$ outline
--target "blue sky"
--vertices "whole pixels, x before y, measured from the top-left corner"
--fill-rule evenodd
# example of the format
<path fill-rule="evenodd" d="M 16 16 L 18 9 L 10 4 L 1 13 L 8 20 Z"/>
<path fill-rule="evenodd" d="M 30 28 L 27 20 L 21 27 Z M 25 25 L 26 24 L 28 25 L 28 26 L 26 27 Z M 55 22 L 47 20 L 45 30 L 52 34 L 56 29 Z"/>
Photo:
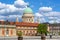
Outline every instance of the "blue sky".
<path fill-rule="evenodd" d="M 41 7 L 52 7 L 53 9 L 53 11 L 60 11 L 60 0 L 24 0 L 24 1 L 29 3 L 29 6 L 35 11 L 33 12 L 37 12 L 40 6 Z M 14 1 L 17 1 L 15 0 L 0 0 L 0 2 L 7 4 L 14 4 Z"/>
<path fill-rule="evenodd" d="M 52 7 L 53 9 L 53 11 L 60 11 L 59 7 L 60 9 L 60 0 L 24 0 L 29 3 L 30 3 L 30 8 L 32 5 L 33 7 L 34 5 L 33 10 L 36 11 L 40 8 L 38 7 Z"/>
<path fill-rule="evenodd" d="M 0 0 L 0 20 L 6 20 L 13 21 L 17 21 L 15 20 L 18 15 L 19 20 L 22 21 L 21 16 L 22 18 L 23 12 L 23 11 L 27 6 L 28 4 L 31 9 L 32 7 L 33 13 L 34 11 L 35 21 L 37 21 L 38 16 L 41 23 L 43 22 L 47 22 L 52 23 L 54 22 L 54 19 L 58 24 L 60 21 L 60 0 Z M 9 16 L 9 17 L 8 18 L 8 16 Z M 42 22 L 42 20 L 43 20 L 43 21 Z"/>

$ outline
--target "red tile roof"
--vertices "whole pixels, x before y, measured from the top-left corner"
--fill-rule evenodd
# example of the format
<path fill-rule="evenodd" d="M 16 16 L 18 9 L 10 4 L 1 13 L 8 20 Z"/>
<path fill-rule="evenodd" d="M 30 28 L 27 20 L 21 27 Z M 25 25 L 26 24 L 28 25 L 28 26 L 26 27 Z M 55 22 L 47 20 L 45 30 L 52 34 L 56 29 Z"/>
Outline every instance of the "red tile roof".
<path fill-rule="evenodd" d="M 7 25 L 12 25 L 21 26 L 32 27 L 37 27 L 38 25 L 38 23 L 34 23 L 22 22 L 10 22 L 4 21 L 0 21 L 1 26 L 2 25 L 6 24 Z"/>
<path fill-rule="evenodd" d="M 2 25 L 6 24 L 6 25 L 10 24 L 8 25 L 14 25 L 15 23 L 16 22 L 11 22 L 7 21 L 9 22 L 5 21 L 0 21 L 1 26 Z"/>
<path fill-rule="evenodd" d="M 33 27 L 37 27 L 38 25 L 38 23 L 33 23 L 21 22 L 16 22 L 16 26 L 22 26 Z"/>

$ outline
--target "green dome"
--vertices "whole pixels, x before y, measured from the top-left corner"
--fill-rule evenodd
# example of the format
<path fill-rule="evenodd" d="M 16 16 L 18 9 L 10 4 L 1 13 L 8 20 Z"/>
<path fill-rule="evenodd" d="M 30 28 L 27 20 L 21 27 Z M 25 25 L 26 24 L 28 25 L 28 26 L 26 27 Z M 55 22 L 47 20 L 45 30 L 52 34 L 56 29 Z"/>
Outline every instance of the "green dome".
<path fill-rule="evenodd" d="M 30 8 L 26 8 L 25 10 L 24 8 L 24 13 L 33 13 L 32 9 Z"/>

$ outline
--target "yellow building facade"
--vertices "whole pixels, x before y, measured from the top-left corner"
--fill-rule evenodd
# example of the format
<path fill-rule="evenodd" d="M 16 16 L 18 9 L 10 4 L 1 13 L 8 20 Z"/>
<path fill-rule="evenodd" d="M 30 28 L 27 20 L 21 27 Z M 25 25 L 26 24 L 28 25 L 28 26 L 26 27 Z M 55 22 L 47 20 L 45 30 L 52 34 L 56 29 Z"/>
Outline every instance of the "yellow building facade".
<path fill-rule="evenodd" d="M 37 28 L 38 24 L 36 23 L 28 23 L 24 22 L 26 23 L 23 22 L 21 23 L 17 23 L 17 25 L 16 26 L 18 27 L 16 27 L 17 31 L 21 31 L 23 36 L 35 36 L 37 33 Z"/>
<path fill-rule="evenodd" d="M 16 26 L 14 25 L 0 25 L 0 36 L 16 36 Z"/>

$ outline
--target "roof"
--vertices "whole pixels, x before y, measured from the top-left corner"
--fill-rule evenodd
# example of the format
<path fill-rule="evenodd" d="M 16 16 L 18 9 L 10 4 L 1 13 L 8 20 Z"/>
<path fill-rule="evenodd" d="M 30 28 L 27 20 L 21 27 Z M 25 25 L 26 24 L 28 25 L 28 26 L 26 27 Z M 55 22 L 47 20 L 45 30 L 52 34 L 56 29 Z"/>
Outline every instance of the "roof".
<path fill-rule="evenodd" d="M 0 25 L 15 25 L 15 22 L 4 21 L 0 21 Z"/>
<path fill-rule="evenodd" d="M 20 26 L 29 27 L 37 27 L 38 25 L 38 23 L 34 23 L 22 22 L 10 22 L 4 21 L 0 21 L 0 25 L 10 25 L 8 26 L 12 25 L 16 25 L 16 28 L 18 26 L 22 27 Z"/>
<path fill-rule="evenodd" d="M 37 27 L 38 25 L 38 23 L 33 23 L 21 22 L 16 22 L 16 26 L 21 26 L 32 27 Z"/>
<path fill-rule="evenodd" d="M 24 9 L 24 13 L 33 13 L 32 9 L 28 7 Z"/>

